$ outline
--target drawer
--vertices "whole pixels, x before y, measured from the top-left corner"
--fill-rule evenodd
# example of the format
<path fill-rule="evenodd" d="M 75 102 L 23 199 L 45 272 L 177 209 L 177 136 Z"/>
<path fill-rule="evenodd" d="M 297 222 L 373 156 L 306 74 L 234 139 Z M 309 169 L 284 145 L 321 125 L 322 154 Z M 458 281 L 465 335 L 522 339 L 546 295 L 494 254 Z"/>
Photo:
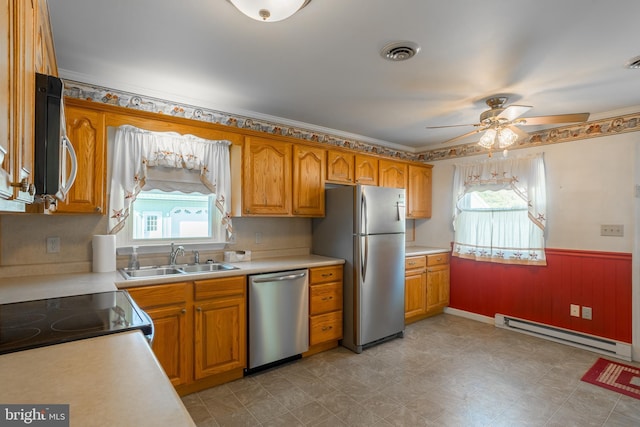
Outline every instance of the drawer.
<path fill-rule="evenodd" d="M 318 284 L 310 286 L 310 315 L 320 314 L 332 311 L 343 310 L 342 299 L 343 286 L 341 281 L 336 283 Z"/>
<path fill-rule="evenodd" d="M 225 297 L 245 294 L 246 284 L 246 276 L 236 276 L 230 277 L 216 279 L 200 280 L 194 281 L 195 287 L 195 299 L 198 300 Z"/>
<path fill-rule="evenodd" d="M 343 265 L 342 264 L 338 265 L 332 266 L 314 268 L 310 269 L 310 284 L 339 281 L 342 281 L 343 277 Z"/>
<path fill-rule="evenodd" d="M 338 311 L 325 314 L 313 316 L 310 319 L 310 344 L 311 346 L 328 341 L 337 340 L 342 338 L 342 311 Z"/>
<path fill-rule="evenodd" d="M 186 302 L 188 295 L 188 288 L 192 284 L 188 283 L 175 283 L 173 284 L 154 285 L 131 288 L 126 289 L 137 304 L 143 309 Z"/>
<path fill-rule="evenodd" d="M 411 257 L 406 257 L 405 260 L 405 270 L 411 270 L 425 268 L 427 264 L 426 257 L 424 256 L 413 256 Z"/>
<path fill-rule="evenodd" d="M 439 254 L 428 255 L 427 258 L 427 265 L 430 266 L 442 264 L 448 264 L 449 262 L 449 254 L 447 253 L 437 253 Z"/>

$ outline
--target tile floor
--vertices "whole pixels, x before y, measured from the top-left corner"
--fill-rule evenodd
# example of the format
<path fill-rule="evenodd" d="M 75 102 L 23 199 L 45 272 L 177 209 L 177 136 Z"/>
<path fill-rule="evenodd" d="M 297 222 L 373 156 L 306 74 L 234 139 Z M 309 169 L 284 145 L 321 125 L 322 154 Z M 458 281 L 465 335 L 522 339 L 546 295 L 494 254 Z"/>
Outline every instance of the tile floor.
<path fill-rule="evenodd" d="M 581 377 L 601 355 L 595 353 L 505 330 L 486 324 L 451 315 L 444 314 L 407 326 L 404 337 L 371 348 L 358 355 L 341 347 L 230 383 L 182 397 L 197 426 L 466 426 L 640 426 L 640 401 L 581 381 Z"/>

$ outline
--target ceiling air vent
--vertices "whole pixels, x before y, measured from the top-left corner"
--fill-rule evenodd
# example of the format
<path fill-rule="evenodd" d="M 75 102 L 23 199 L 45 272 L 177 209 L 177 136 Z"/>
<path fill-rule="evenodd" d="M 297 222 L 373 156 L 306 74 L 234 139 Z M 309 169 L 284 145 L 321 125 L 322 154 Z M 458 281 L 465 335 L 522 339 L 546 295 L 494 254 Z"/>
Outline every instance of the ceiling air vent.
<path fill-rule="evenodd" d="M 637 56 L 628 61 L 627 66 L 627 68 L 634 69 L 640 69 L 640 56 Z"/>
<path fill-rule="evenodd" d="M 407 60 L 411 58 L 417 54 L 420 50 L 420 46 L 412 42 L 403 41 L 401 42 L 394 42 L 387 45 L 382 49 L 380 53 L 382 57 L 390 61 L 394 61 L 395 62 Z"/>

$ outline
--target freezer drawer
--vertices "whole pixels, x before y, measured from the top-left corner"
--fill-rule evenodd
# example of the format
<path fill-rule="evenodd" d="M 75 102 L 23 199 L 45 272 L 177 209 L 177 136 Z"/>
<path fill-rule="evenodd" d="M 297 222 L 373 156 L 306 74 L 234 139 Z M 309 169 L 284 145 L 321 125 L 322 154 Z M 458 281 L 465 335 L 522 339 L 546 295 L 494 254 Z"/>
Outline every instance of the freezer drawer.
<path fill-rule="evenodd" d="M 249 322 L 248 371 L 299 355 L 309 349 L 309 293 L 308 270 L 301 270 L 250 276 L 249 285 Z"/>

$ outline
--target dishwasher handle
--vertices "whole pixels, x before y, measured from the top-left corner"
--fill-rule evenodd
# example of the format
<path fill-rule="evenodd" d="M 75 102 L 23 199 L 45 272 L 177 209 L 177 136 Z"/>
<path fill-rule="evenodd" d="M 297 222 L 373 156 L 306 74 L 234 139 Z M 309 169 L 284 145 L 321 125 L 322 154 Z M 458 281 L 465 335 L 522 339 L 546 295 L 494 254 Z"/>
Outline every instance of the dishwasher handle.
<path fill-rule="evenodd" d="M 252 278 L 252 282 L 255 283 L 262 283 L 278 281 L 283 281 L 292 280 L 304 277 L 308 273 L 305 272 L 297 274 L 292 274 L 280 276 L 265 278 Z"/>

